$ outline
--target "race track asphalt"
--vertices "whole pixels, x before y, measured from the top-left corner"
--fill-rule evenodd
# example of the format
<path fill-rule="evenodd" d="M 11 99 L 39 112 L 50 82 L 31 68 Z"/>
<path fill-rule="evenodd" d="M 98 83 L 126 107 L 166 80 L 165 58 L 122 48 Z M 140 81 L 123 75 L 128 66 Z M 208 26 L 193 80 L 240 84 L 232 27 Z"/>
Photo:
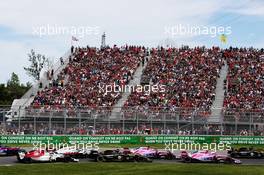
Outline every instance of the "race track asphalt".
<path fill-rule="evenodd" d="M 21 163 L 18 162 L 16 156 L 8 156 L 10 157 L 1 156 L 0 159 L 0 166 L 13 166 Z M 242 163 L 241 165 L 264 165 L 264 159 L 239 159 L 243 162 Z M 159 163 L 182 163 L 181 161 L 177 160 L 155 160 L 152 162 Z M 87 159 L 80 159 L 80 162 L 78 163 L 86 163 L 95 162 Z M 47 164 L 49 164 L 48 162 Z"/>

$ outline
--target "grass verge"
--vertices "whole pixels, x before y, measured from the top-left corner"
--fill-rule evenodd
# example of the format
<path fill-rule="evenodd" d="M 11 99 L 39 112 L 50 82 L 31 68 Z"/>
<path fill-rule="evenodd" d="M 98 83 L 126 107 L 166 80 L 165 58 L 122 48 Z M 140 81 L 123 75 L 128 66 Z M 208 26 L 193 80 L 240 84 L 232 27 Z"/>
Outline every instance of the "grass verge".
<path fill-rule="evenodd" d="M 0 166 L 0 175 L 36 175 L 43 175 L 41 174 L 50 175 L 61 175 L 59 174 L 68 175 L 131 175 L 142 175 L 140 174 L 149 175 L 171 175 L 169 174 L 178 175 L 213 175 L 211 174 L 218 175 L 257 175 L 264 174 L 264 166 L 234 165 L 226 165 L 204 164 L 177 164 L 169 163 L 167 164 L 153 163 L 93 163 L 71 163 L 67 164 L 36 164 L 26 165 L 4 166 Z"/>

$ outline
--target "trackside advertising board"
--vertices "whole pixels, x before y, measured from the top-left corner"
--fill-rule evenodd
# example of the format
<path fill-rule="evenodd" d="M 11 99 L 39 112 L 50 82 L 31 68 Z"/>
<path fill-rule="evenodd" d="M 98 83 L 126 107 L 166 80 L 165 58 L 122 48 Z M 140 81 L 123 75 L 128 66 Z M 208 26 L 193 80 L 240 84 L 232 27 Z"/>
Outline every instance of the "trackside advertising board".
<path fill-rule="evenodd" d="M 187 136 L 167 135 L 151 136 L 147 136 L 137 135 L 139 136 L 131 135 L 126 135 L 92 136 L 85 136 L 81 135 L 73 136 L 56 136 L 34 135 L 2 135 L 0 138 L 0 144 L 20 144 L 43 143 L 47 143 L 47 142 L 56 144 L 57 143 L 66 143 L 71 144 L 84 143 L 119 144 L 127 144 L 125 143 L 134 144 L 152 144 L 175 143 L 199 143 L 201 144 L 206 143 L 210 144 L 211 143 L 219 143 L 242 144 L 255 144 L 259 145 L 264 144 L 264 136 Z"/>

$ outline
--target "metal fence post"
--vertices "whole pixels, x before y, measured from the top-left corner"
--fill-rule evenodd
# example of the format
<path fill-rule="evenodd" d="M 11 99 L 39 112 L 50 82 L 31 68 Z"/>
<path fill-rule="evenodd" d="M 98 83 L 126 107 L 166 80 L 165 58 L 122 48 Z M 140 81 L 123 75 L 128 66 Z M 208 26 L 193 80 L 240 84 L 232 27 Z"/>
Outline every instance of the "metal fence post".
<path fill-rule="evenodd" d="M 250 113 L 250 120 L 249 125 L 250 123 L 249 128 L 249 134 L 252 135 L 252 128 L 253 120 L 253 116 L 251 112 Z"/>
<path fill-rule="evenodd" d="M 110 115 L 108 115 L 108 134 L 111 134 L 110 129 L 111 128 L 110 123 Z"/>
<path fill-rule="evenodd" d="M 138 119 L 139 121 L 138 116 L 138 112 L 136 110 L 136 131 L 137 133 L 135 134 L 139 134 L 139 130 L 138 132 L 139 128 L 139 123 Z"/>
<path fill-rule="evenodd" d="M 21 106 L 19 106 L 18 117 L 18 133 L 20 136 L 21 130 L 21 122 L 20 124 L 21 120 L 20 122 L 21 118 L 20 120 L 21 117 L 20 112 Z"/>
<path fill-rule="evenodd" d="M 153 115 L 150 115 L 150 134 L 152 134 L 153 130 L 153 122 L 152 124 L 153 120 L 152 122 L 153 118 Z"/>
<path fill-rule="evenodd" d="M 191 122 L 192 132 L 191 130 L 192 134 L 190 135 L 195 135 L 193 134 L 194 132 L 194 115 L 191 115 Z"/>
<path fill-rule="evenodd" d="M 92 114 L 93 117 L 93 127 L 95 132 L 96 132 L 96 115 L 93 114 L 93 112 L 92 112 L 93 116 Z M 95 134 L 96 134 L 97 133 L 95 133 Z"/>
<path fill-rule="evenodd" d="M 250 111 L 249 113 L 249 120 L 248 125 L 249 123 L 248 130 L 248 135 L 251 135 L 251 118 L 252 116 Z"/>
<path fill-rule="evenodd" d="M 7 132 L 6 129 L 5 114 L 6 113 L 5 110 L 3 110 L 3 122 L 2 120 L 3 124 L 3 130 L 5 134 Z"/>
<path fill-rule="evenodd" d="M 81 132 L 81 114 L 79 110 L 78 111 L 77 116 L 78 114 L 78 120 L 79 132 L 77 133 L 81 134 L 80 130 Z"/>
<path fill-rule="evenodd" d="M 237 136 L 237 122 L 238 122 L 236 117 L 235 120 L 235 133 Z"/>
<path fill-rule="evenodd" d="M 124 113 L 122 113 L 123 123 L 122 130 L 122 134 L 125 134 L 125 118 Z"/>
<path fill-rule="evenodd" d="M 64 134 L 66 134 L 66 128 L 67 130 L 66 126 L 67 127 L 66 123 L 67 111 L 68 110 L 64 109 Z"/>
<path fill-rule="evenodd" d="M 180 127 L 179 124 L 179 116 L 177 112 L 176 111 L 176 115 L 177 129 L 178 134 L 179 132 Z M 177 134 L 177 133 L 176 132 L 176 134 Z"/>
<path fill-rule="evenodd" d="M 33 125 L 34 129 L 34 134 L 38 134 L 36 132 L 36 117 L 35 115 L 33 119 L 34 119 L 33 123 L 34 122 L 33 124 L 34 126 Z"/>
<path fill-rule="evenodd" d="M 52 115 L 53 112 L 51 110 L 49 117 L 49 126 L 48 124 L 49 128 L 49 134 L 53 134 L 51 132 L 51 120 L 53 113 Z"/>
<path fill-rule="evenodd" d="M 220 125 L 220 135 L 223 135 L 223 118 L 221 116 Z"/>
<path fill-rule="evenodd" d="M 165 113 L 163 113 L 163 118 L 162 116 L 163 124 L 163 132 L 164 130 L 163 135 L 165 133 L 166 127 L 166 120 Z"/>

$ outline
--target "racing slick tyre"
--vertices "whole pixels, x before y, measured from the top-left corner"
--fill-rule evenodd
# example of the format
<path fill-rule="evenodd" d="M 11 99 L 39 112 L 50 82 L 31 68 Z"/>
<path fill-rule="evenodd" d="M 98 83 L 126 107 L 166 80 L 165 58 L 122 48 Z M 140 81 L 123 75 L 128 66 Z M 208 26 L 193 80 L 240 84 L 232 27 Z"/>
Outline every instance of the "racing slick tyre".
<path fill-rule="evenodd" d="M 234 158 L 240 157 L 235 153 L 231 153 L 230 156 Z"/>
<path fill-rule="evenodd" d="M 191 163 L 192 161 L 193 160 L 189 157 L 186 157 L 183 162 L 186 163 Z"/>
<path fill-rule="evenodd" d="M 213 159 L 213 163 L 219 163 L 219 161 L 215 156 Z"/>
<path fill-rule="evenodd" d="M 130 159 L 131 158 L 127 155 L 123 156 L 122 155 L 121 161 L 124 162 L 128 162 Z"/>
<path fill-rule="evenodd" d="M 253 154 L 254 158 L 262 158 L 262 154 L 257 152 L 254 152 L 254 156 Z"/>
<path fill-rule="evenodd" d="M 233 160 L 228 158 L 224 160 L 224 163 L 227 164 L 233 164 L 235 162 L 231 161 Z"/>
<path fill-rule="evenodd" d="M 102 156 L 98 156 L 96 159 L 97 162 L 105 162 L 105 158 Z"/>
<path fill-rule="evenodd" d="M 140 156 L 136 156 L 135 159 L 136 162 L 143 162 L 144 160 L 144 158 Z"/>
<path fill-rule="evenodd" d="M 20 158 L 19 154 L 17 154 L 17 158 L 18 162 L 22 162 L 24 161 Z"/>
<path fill-rule="evenodd" d="M 22 161 L 25 163 L 30 164 L 32 163 L 32 159 L 30 158 L 26 158 Z"/>
<path fill-rule="evenodd" d="M 263 158 L 263 154 L 262 153 L 258 153 L 257 156 L 257 158 Z"/>
<path fill-rule="evenodd" d="M 71 162 L 72 158 L 70 156 L 67 156 L 64 158 L 64 162 L 67 163 Z"/>
<path fill-rule="evenodd" d="M 170 155 L 166 156 L 167 161 L 168 160 L 172 160 L 176 158 L 175 157 L 171 155 Z"/>
<path fill-rule="evenodd" d="M 139 156 L 135 156 L 135 157 L 134 161 L 137 162 L 152 162 L 152 159 L 145 157 Z"/>
<path fill-rule="evenodd" d="M 27 151 L 23 150 L 19 152 L 18 152 L 16 156 L 17 156 L 17 160 L 20 162 L 27 163 L 27 162 L 31 162 L 32 160 L 30 158 L 26 158 L 24 157 L 26 153 L 26 152 Z M 22 155 L 23 156 L 20 155 L 21 153 Z"/>

